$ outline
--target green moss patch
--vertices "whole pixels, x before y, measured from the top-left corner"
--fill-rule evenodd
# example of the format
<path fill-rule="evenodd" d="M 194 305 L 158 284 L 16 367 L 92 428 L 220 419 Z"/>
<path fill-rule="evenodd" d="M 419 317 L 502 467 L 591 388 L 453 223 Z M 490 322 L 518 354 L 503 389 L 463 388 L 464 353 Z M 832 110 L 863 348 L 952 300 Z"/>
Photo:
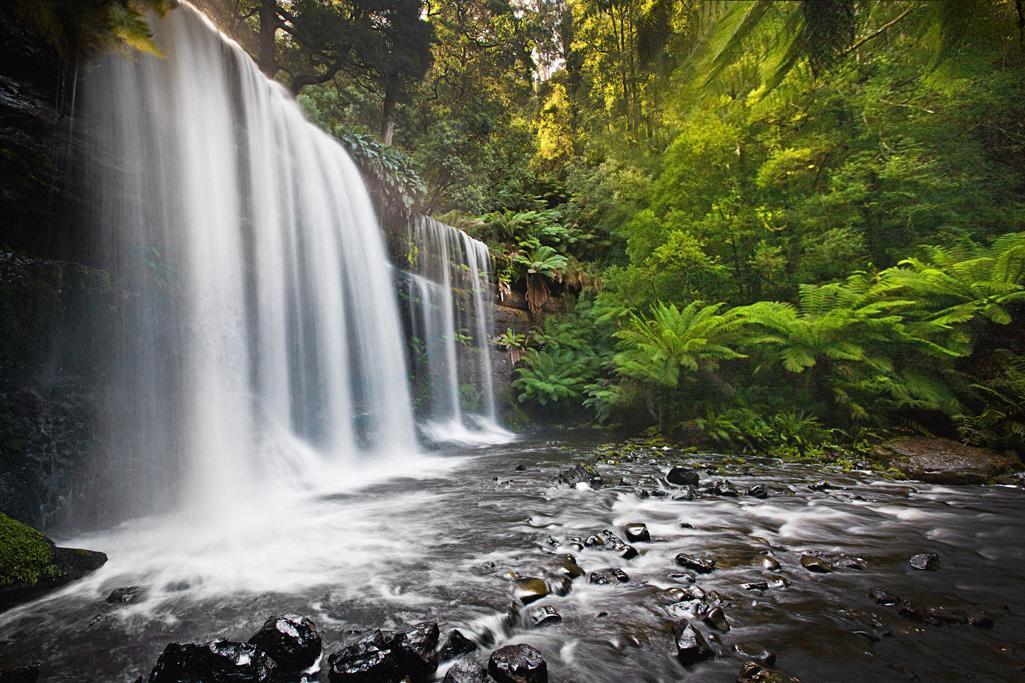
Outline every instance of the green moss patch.
<path fill-rule="evenodd" d="M 23 583 L 34 584 L 41 579 L 57 577 L 60 573 L 60 567 L 56 564 L 53 546 L 42 533 L 5 515 L 0 512 L 0 586 Z"/>

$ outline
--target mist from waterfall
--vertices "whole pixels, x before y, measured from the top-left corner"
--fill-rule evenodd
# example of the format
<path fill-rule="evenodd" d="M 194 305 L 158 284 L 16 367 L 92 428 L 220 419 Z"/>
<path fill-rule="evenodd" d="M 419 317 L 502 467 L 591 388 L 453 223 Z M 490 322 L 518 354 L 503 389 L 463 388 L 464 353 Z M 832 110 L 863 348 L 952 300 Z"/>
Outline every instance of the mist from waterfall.
<path fill-rule="evenodd" d="M 126 293 L 123 320 L 104 352 L 113 354 L 106 433 L 113 446 L 97 461 L 96 478 L 106 483 L 106 493 L 92 503 L 113 519 L 177 508 L 220 513 L 260 500 L 266 482 L 298 481 L 348 477 L 356 464 L 417 454 L 418 450 L 396 294 L 378 220 L 357 168 L 339 144 L 306 120 L 295 102 L 282 87 L 266 78 L 240 46 L 226 39 L 196 10 L 185 4 L 155 24 L 155 39 L 164 56 L 110 56 L 91 66 L 85 83 L 93 214 L 99 257 Z"/>

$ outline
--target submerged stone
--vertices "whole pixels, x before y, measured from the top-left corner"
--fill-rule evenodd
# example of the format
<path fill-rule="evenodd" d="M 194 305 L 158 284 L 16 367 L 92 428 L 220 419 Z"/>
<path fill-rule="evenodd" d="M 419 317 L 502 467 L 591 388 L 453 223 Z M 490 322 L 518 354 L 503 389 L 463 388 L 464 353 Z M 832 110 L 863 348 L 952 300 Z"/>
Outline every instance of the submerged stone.
<path fill-rule="evenodd" d="M 803 567 L 810 572 L 815 573 L 831 573 L 833 569 L 832 565 L 824 559 L 814 555 L 807 554 L 801 556 L 800 562 Z"/>
<path fill-rule="evenodd" d="M 912 568 L 922 571 L 939 569 L 940 563 L 940 557 L 935 553 L 921 553 L 912 556 L 909 560 L 909 563 Z"/>
<path fill-rule="evenodd" d="M 111 604 L 120 605 L 133 603 L 145 596 L 145 590 L 140 586 L 129 586 L 115 589 L 108 595 L 105 601 Z"/>
<path fill-rule="evenodd" d="M 746 493 L 747 496 L 763 499 L 768 498 L 769 493 L 767 487 L 762 484 L 756 484 L 748 489 Z"/>

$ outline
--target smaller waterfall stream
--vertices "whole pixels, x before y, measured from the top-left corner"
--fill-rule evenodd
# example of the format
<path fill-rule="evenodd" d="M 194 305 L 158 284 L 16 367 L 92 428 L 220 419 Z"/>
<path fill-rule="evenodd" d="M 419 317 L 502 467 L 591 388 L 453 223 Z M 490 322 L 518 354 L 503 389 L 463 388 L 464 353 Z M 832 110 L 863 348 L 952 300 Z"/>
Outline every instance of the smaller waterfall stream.
<path fill-rule="evenodd" d="M 417 358 L 418 383 L 427 402 L 420 431 L 431 441 L 471 444 L 506 442 L 512 436 L 498 425 L 492 363 L 493 309 L 494 293 L 491 281 L 491 256 L 486 245 L 463 232 L 429 217 L 419 217 L 410 227 L 410 243 L 416 247 L 413 256 L 416 272 L 408 274 L 409 315 Z"/>

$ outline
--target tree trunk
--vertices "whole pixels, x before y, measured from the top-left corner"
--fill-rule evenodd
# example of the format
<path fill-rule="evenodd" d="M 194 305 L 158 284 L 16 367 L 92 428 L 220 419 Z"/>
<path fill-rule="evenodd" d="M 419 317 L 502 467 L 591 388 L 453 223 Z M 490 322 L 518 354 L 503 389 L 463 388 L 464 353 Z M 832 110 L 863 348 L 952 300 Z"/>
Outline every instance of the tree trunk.
<path fill-rule="evenodd" d="M 393 137 L 395 124 L 395 110 L 397 102 L 397 87 L 389 81 L 385 86 L 381 128 L 380 134 L 381 142 L 386 145 L 391 145 Z"/>
<path fill-rule="evenodd" d="M 261 0 L 259 11 L 259 67 L 269 78 L 274 78 L 278 70 L 275 45 L 275 36 L 278 22 L 277 15 L 276 0 Z"/>

